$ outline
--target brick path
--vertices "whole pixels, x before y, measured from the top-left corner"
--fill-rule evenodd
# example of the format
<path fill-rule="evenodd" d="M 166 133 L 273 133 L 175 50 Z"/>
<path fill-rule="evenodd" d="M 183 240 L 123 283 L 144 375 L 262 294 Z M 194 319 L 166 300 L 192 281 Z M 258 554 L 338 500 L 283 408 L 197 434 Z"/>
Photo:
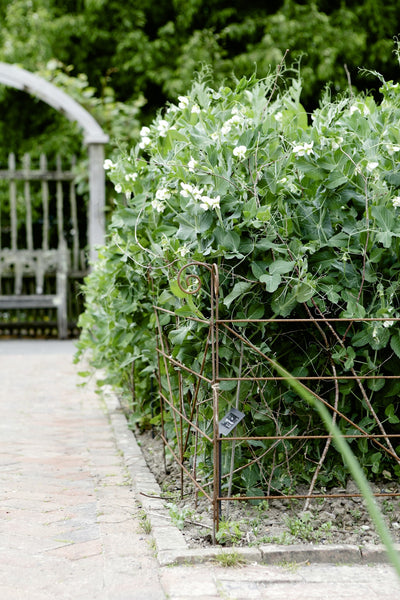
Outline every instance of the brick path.
<path fill-rule="evenodd" d="M 159 521 L 153 519 L 153 532 L 148 536 L 139 525 L 143 511 L 138 501 L 137 489 L 151 490 L 153 483 L 122 416 L 101 401 L 91 387 L 78 388 L 77 367 L 72 364 L 73 346 L 72 342 L 4 340 L 0 345 L 0 600 L 7 600 L 174 600 L 256 600 L 266 598 L 270 600 L 339 600 L 343 599 L 400 600 L 400 584 L 389 565 L 307 565 L 307 548 L 303 555 L 303 565 L 288 564 L 281 566 L 250 564 L 242 568 L 224 569 L 211 563 L 165 567 L 170 550 L 182 549 L 180 535 L 159 516 Z M 160 515 L 161 508 L 153 501 L 143 499 L 143 507 Z"/>

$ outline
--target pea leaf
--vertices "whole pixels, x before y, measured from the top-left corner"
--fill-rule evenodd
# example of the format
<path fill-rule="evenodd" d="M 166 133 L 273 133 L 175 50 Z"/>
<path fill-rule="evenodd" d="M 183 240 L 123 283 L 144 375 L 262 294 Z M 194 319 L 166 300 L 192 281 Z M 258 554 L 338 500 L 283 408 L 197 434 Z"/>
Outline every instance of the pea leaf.
<path fill-rule="evenodd" d="M 400 358 L 400 337 L 399 333 L 395 333 L 397 334 L 392 335 L 390 339 L 390 346 L 391 348 L 398 358 Z"/>
<path fill-rule="evenodd" d="M 180 346 L 185 340 L 191 331 L 191 327 L 187 326 L 183 326 L 177 329 L 169 331 L 169 338 L 172 344 Z"/>
<path fill-rule="evenodd" d="M 177 280 L 171 280 L 170 279 L 169 284 L 170 289 L 174 295 L 178 298 L 187 298 L 188 294 L 180 288 L 177 282 Z"/>
<path fill-rule="evenodd" d="M 240 296 L 241 296 L 249 290 L 253 284 L 250 282 L 239 282 L 234 285 L 234 286 L 231 292 L 224 299 L 224 303 L 227 308 L 229 308 L 231 304 L 234 300 Z"/>
<path fill-rule="evenodd" d="M 385 412 L 386 416 L 388 417 L 389 423 L 394 424 L 400 423 L 400 420 L 395 413 L 395 408 L 393 404 L 391 404 L 386 407 Z"/>
<path fill-rule="evenodd" d="M 315 290 L 313 286 L 306 282 L 302 282 L 296 286 L 296 298 L 299 303 L 307 302 L 310 298 L 311 299 L 315 292 Z"/>
<path fill-rule="evenodd" d="M 293 261 L 287 261 L 279 259 L 275 261 L 269 266 L 269 271 L 270 275 L 279 274 L 285 274 L 289 272 L 294 268 L 295 262 Z"/>
<path fill-rule="evenodd" d="M 281 282 L 281 276 L 277 273 L 273 273 L 275 274 L 269 275 L 267 274 L 263 275 L 259 278 L 262 283 L 265 283 L 266 289 L 267 291 L 271 293 L 277 290 Z"/>
<path fill-rule="evenodd" d="M 289 316 L 294 307 L 297 305 L 297 301 L 296 297 L 294 293 L 285 289 L 281 291 L 279 289 L 275 292 L 271 306 L 275 313 L 280 315 L 283 317 Z"/>
<path fill-rule="evenodd" d="M 348 178 L 341 173 L 339 172 L 333 171 L 325 181 L 324 184 L 328 189 L 335 189 L 343 185 L 347 182 Z"/>

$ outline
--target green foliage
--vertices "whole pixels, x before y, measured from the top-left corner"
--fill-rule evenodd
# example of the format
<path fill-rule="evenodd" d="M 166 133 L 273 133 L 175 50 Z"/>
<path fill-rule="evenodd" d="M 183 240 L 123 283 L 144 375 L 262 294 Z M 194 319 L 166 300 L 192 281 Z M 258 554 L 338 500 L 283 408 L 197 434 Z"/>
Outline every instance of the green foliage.
<path fill-rule="evenodd" d="M 182 507 L 178 507 L 175 503 L 167 503 L 167 507 L 169 510 L 169 514 L 171 518 L 172 522 L 178 529 L 183 530 L 186 520 L 191 518 L 194 512 L 190 508 L 186 506 Z"/>
<path fill-rule="evenodd" d="M 301 58 L 305 83 L 304 96 L 308 104 L 314 106 L 325 83 L 331 83 L 337 92 L 348 87 L 347 69 L 358 88 L 371 86 L 358 78 L 358 66 L 374 66 L 389 79 L 394 77 L 392 58 L 393 37 L 400 31 L 400 24 L 397 3 L 393 0 L 389 2 L 366 0 L 362 2 L 307 2 L 291 0 L 268 2 L 237 0 L 233 5 L 225 0 L 152 1 L 146 0 L 139 4 L 133 0 L 121 1 L 59 2 L 52 0 L 13 0 L 0 5 L 0 60 L 17 63 L 33 71 L 43 69 L 49 60 L 56 59 L 67 65 L 74 65 L 77 72 L 87 74 L 91 85 L 100 91 L 106 83 L 115 90 L 117 99 L 127 101 L 144 95 L 148 102 L 148 112 L 152 117 L 167 99 L 171 100 L 189 88 L 194 75 L 204 63 L 211 66 L 214 73 L 214 86 L 233 83 L 233 77 L 250 76 L 256 66 L 259 78 L 265 77 L 274 66 L 280 63 L 285 52 L 289 50 L 291 63 Z"/>
<path fill-rule="evenodd" d="M 243 565 L 245 561 L 242 559 L 240 554 L 236 551 L 232 551 L 228 552 L 221 552 L 216 555 L 214 560 L 221 566 L 225 568 L 237 567 Z"/>
<path fill-rule="evenodd" d="M 392 59 L 393 38 L 400 30 L 400 24 L 396 1 L 378 3 L 366 0 L 361 3 L 298 2 L 291 0 L 264 3 L 239 0 L 232 5 L 225 0 L 205 0 L 145 2 L 125 1 L 58 2 L 54 0 L 13 0 L 0 3 L 0 60 L 18 64 L 54 82 L 84 105 L 98 120 L 110 136 L 109 158 L 113 158 L 114 148 L 137 141 L 138 119 L 147 123 L 168 100 L 172 101 L 190 87 L 195 74 L 206 64 L 210 70 L 210 85 L 215 88 L 221 85 L 235 86 L 235 78 L 250 77 L 256 67 L 259 79 L 268 76 L 288 50 L 291 62 L 301 61 L 303 77 L 302 102 L 309 108 L 315 108 L 326 84 L 336 92 L 346 90 L 350 79 L 358 89 L 376 88 L 374 79 L 359 78 L 358 66 L 374 66 L 389 79 L 396 77 Z M 20 156 L 28 151 L 78 156 L 78 169 L 84 179 L 85 167 L 76 127 L 54 111 L 21 92 L 3 88 L 0 92 L 0 137 L 1 143 L 0 160 L 3 165 L 10 150 Z M 278 279 L 276 275 L 265 283 L 273 288 Z"/>
<path fill-rule="evenodd" d="M 384 519 L 383 514 L 379 507 L 373 494 L 363 471 L 360 465 L 346 440 L 337 426 L 325 405 L 316 397 L 312 391 L 297 380 L 285 369 L 278 363 L 273 360 L 276 371 L 285 378 L 286 383 L 293 389 L 311 406 L 317 410 L 327 430 L 332 435 L 336 445 L 354 480 L 363 497 L 367 509 L 383 544 L 384 544 L 388 557 L 396 571 L 400 578 L 400 556 L 394 545 L 390 532 Z"/>
<path fill-rule="evenodd" d="M 243 533 L 238 522 L 230 520 L 221 520 L 219 524 L 219 528 L 216 534 L 216 539 L 219 544 L 226 545 L 235 545 L 239 543 L 243 537 Z"/>
<path fill-rule="evenodd" d="M 300 102 L 301 81 L 295 76 L 287 87 L 271 75 L 265 79 L 243 78 L 233 87 L 210 88 L 205 81 L 196 81 L 191 90 L 141 131 L 139 143 L 107 166 L 118 196 L 107 245 L 86 284 L 87 309 L 82 318 L 81 353 L 89 347 L 95 367 L 106 368 L 109 383 L 127 389 L 133 363 L 137 373 L 136 410 L 146 410 L 157 362 L 155 348 L 153 303 L 176 312 L 181 320 L 176 324 L 167 313 L 161 317 L 170 355 L 198 371 L 205 350 L 206 326 L 184 318 L 209 316 L 209 271 L 194 267 L 182 290 L 177 284 L 178 270 L 192 260 L 218 264 L 220 276 L 220 318 L 237 319 L 233 329 L 254 346 L 243 347 L 222 328 L 220 335 L 220 378 L 238 377 L 244 368 L 248 376 L 267 376 L 273 373 L 265 357 L 273 357 L 297 377 L 325 376 L 312 389 L 369 433 L 398 432 L 398 382 L 384 377 L 398 373 L 399 343 L 399 250 L 400 226 L 397 212 L 400 205 L 398 169 L 400 146 L 397 123 L 400 117 L 400 85 L 381 80 L 381 102 L 366 94 L 332 99 L 327 95 L 309 119 Z M 280 382 L 242 382 L 239 389 L 230 381 L 221 381 L 221 413 L 237 400 L 247 416 L 237 431 L 252 437 L 324 431 L 321 421 L 304 400 Z M 310 478 L 323 452 L 317 441 L 300 448 L 289 440 L 278 442 L 256 440 L 236 446 L 234 491 L 260 496 L 266 488 L 286 492 Z M 365 471 L 372 477 L 393 476 L 400 469 L 381 450 L 356 439 L 351 442 Z M 348 472 L 339 455 L 331 452 L 320 475 L 321 485 L 345 484 Z M 201 428 L 212 432 L 212 410 L 206 388 L 199 391 Z M 213 458 L 205 445 L 199 444 L 199 472 L 208 475 Z M 320 327 L 284 323 L 286 317 L 322 319 Z M 245 319 L 280 318 L 284 322 L 255 325 L 240 322 Z M 383 319 L 347 324 L 326 321 L 333 318 Z M 340 420 L 342 432 L 351 436 L 357 432 L 353 424 Z M 192 394 L 196 383 L 189 375 L 184 382 L 184 394 Z M 330 377 L 356 375 L 360 379 L 332 383 Z M 177 395 L 179 383 L 176 371 L 170 377 L 172 392 Z M 201 277 L 203 288 L 195 295 L 188 294 L 197 284 L 194 276 Z M 229 473 L 229 456 L 223 455 L 222 473 Z M 212 377 L 210 363 L 206 360 L 203 375 Z M 161 364 L 161 383 L 166 385 L 166 374 Z"/>
<path fill-rule="evenodd" d="M 291 536 L 304 542 L 312 542 L 317 543 L 321 541 L 321 539 L 329 539 L 331 536 L 332 521 L 328 521 L 320 525 L 316 525 L 314 516 L 309 512 L 305 512 L 296 517 L 287 517 L 286 524 L 289 532 Z"/>
<path fill-rule="evenodd" d="M 139 523 L 140 527 L 143 531 L 145 533 L 148 535 L 150 534 L 152 530 L 152 526 L 150 521 L 145 511 L 141 509 L 138 515 L 139 519 Z"/>

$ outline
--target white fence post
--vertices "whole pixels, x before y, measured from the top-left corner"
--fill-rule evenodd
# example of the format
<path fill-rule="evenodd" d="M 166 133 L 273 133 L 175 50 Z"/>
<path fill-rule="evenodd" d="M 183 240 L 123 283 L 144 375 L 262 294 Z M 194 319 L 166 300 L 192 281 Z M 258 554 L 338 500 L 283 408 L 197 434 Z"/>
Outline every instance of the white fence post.
<path fill-rule="evenodd" d="M 104 160 L 104 145 L 96 143 L 88 143 L 89 163 L 89 187 L 90 193 L 88 223 L 88 239 L 90 251 L 90 263 L 96 262 L 97 257 L 97 251 L 96 247 L 104 244 L 105 238 L 105 175 L 103 166 Z"/>

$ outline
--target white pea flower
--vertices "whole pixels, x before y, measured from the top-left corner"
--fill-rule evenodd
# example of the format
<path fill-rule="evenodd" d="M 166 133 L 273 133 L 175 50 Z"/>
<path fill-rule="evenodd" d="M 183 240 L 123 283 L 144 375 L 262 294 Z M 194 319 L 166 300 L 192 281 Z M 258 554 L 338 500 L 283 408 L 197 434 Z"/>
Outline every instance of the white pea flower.
<path fill-rule="evenodd" d="M 134 172 L 135 173 L 130 173 L 125 175 L 125 179 L 128 183 L 128 181 L 132 181 L 133 182 L 137 180 L 138 174 Z"/>
<path fill-rule="evenodd" d="M 201 189 L 196 186 L 193 189 L 192 193 L 195 199 L 196 200 L 200 200 L 202 197 L 203 189 Z"/>
<path fill-rule="evenodd" d="M 122 191 L 122 187 L 120 183 L 117 183 L 114 187 L 114 188 L 117 193 L 121 193 Z"/>
<path fill-rule="evenodd" d="M 126 200 L 130 201 L 128 200 L 130 200 L 132 196 L 132 192 L 130 191 L 126 191 L 125 194 Z"/>
<path fill-rule="evenodd" d="M 384 321 L 383 323 L 383 327 L 388 328 L 394 325 L 394 323 L 396 322 L 388 320 L 390 321 Z"/>
<path fill-rule="evenodd" d="M 379 163 L 377 162 L 368 162 L 366 166 L 366 170 L 369 172 L 371 172 L 376 169 L 377 166 L 378 168 Z"/>
<path fill-rule="evenodd" d="M 103 166 L 104 170 L 108 170 L 116 168 L 117 165 L 110 160 L 111 159 L 106 159 L 104 162 Z"/>
<path fill-rule="evenodd" d="M 387 152 L 388 150 L 389 155 L 393 155 L 395 152 L 399 152 L 400 150 L 400 145 L 392 144 L 387 144 L 386 146 Z"/>
<path fill-rule="evenodd" d="M 142 149 L 146 148 L 151 142 L 149 135 L 150 133 L 150 129 L 146 126 L 145 126 L 141 128 L 140 133 L 141 139 L 139 143 L 139 148 Z"/>
<path fill-rule="evenodd" d="M 319 144 L 321 148 L 323 148 L 327 146 L 327 145 L 331 143 L 331 140 L 323 136 L 322 135 L 319 139 Z M 333 144 L 332 145 L 333 147 Z"/>
<path fill-rule="evenodd" d="M 143 149 L 148 146 L 151 142 L 150 138 L 144 135 L 139 143 L 139 148 Z"/>
<path fill-rule="evenodd" d="M 159 213 L 160 213 L 164 212 L 165 208 L 165 205 L 157 199 L 153 199 L 151 203 L 152 207 Z"/>
<path fill-rule="evenodd" d="M 182 196 L 187 198 L 192 192 L 192 186 L 189 184 L 188 184 L 181 182 L 181 188 L 182 188 L 180 193 Z"/>
<path fill-rule="evenodd" d="M 336 140 L 332 141 L 332 149 L 335 150 L 339 149 L 340 147 L 343 143 L 344 140 L 340 135 Z"/>
<path fill-rule="evenodd" d="M 184 109 L 188 107 L 189 103 L 189 98 L 185 96 L 178 96 L 179 103 L 178 106 L 180 109 Z"/>
<path fill-rule="evenodd" d="M 182 187 L 180 194 L 184 197 L 188 198 L 191 194 L 196 200 L 200 200 L 203 190 L 195 186 L 181 182 L 181 189 Z"/>
<path fill-rule="evenodd" d="M 184 257 L 190 252 L 189 248 L 185 247 L 187 246 L 182 246 L 177 249 L 176 254 L 177 254 L 183 258 Z"/>
<path fill-rule="evenodd" d="M 167 200 L 169 199 L 171 195 L 167 188 L 158 188 L 156 192 L 156 199 L 159 200 Z"/>
<path fill-rule="evenodd" d="M 143 137 L 148 137 L 150 133 L 150 129 L 146 126 L 145 126 L 141 128 L 140 132 L 140 136 Z"/>
<path fill-rule="evenodd" d="M 298 145 L 293 148 L 293 150 L 297 157 L 305 156 L 306 155 L 308 156 L 314 153 L 313 148 L 313 141 L 309 142 L 311 143 L 306 143 Z"/>
<path fill-rule="evenodd" d="M 238 146 L 233 149 L 233 155 L 242 160 L 245 158 L 246 150 L 247 152 L 247 147 L 243 145 L 239 146 Z"/>
<path fill-rule="evenodd" d="M 200 114 L 201 110 L 198 104 L 194 104 L 191 109 L 191 113 L 194 114 Z"/>
<path fill-rule="evenodd" d="M 191 157 L 189 162 L 188 163 L 188 167 L 189 171 L 193 173 L 195 168 L 197 164 L 197 161 L 194 160 L 193 157 Z"/>
<path fill-rule="evenodd" d="M 224 135 L 228 135 L 231 130 L 231 126 L 228 120 L 221 128 L 221 133 Z"/>
<path fill-rule="evenodd" d="M 161 119 L 158 124 L 157 127 L 158 132 L 159 130 L 159 134 L 161 137 L 165 137 L 168 131 L 169 127 L 169 123 L 165 120 Z"/>
<path fill-rule="evenodd" d="M 397 196 L 392 199 L 392 204 L 394 208 L 400 208 L 400 196 Z"/>
<path fill-rule="evenodd" d="M 274 116 L 274 117 L 277 122 L 281 122 L 282 120 L 283 115 L 281 111 L 277 112 Z"/>
<path fill-rule="evenodd" d="M 168 250 L 170 246 L 168 238 L 163 233 L 160 243 L 161 247 L 165 250 Z"/>
<path fill-rule="evenodd" d="M 204 211 L 220 208 L 220 197 L 219 195 L 215 198 L 211 198 L 208 196 L 201 196 L 201 201 L 200 206 Z"/>
<path fill-rule="evenodd" d="M 229 119 L 229 123 L 236 125 L 240 125 L 243 121 L 243 117 L 241 115 L 237 114 L 233 114 L 233 116 Z"/>
<path fill-rule="evenodd" d="M 295 184 L 293 183 L 293 179 L 288 177 L 284 177 L 280 179 L 279 178 L 278 183 L 283 185 L 284 186 L 284 190 L 289 192 L 293 194 L 297 194 L 299 191 Z"/>
<path fill-rule="evenodd" d="M 210 137 L 213 141 L 217 141 L 219 137 L 219 132 L 213 132 Z"/>

